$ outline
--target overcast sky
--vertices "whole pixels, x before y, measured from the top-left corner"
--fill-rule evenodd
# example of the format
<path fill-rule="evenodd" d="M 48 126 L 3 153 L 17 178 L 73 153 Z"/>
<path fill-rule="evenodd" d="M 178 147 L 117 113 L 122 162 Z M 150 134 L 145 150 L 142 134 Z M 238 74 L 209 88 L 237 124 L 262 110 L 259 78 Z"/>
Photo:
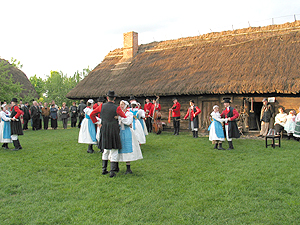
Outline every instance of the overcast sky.
<path fill-rule="evenodd" d="M 13 57 L 23 64 L 23 70 L 28 78 L 35 75 L 44 79 L 52 70 L 61 71 L 69 76 L 73 75 L 77 70 L 81 71 L 88 66 L 92 69 L 102 61 L 109 51 L 123 47 L 123 33 L 131 31 L 138 32 L 140 45 L 156 41 L 175 39 L 209 33 L 248 27 L 249 26 L 263 26 L 272 24 L 272 17 L 275 24 L 294 22 L 294 15 L 300 21 L 300 0 L 255 0 L 249 1 L 237 0 L 229 1 L 219 0 L 211 1 L 191 0 L 179 1 L 175 0 L 171 1 L 158 0 L 146 1 L 141 0 L 137 1 L 123 0 L 119 1 L 89 0 L 82 1 L 56 0 L 47 1 L 39 0 L 0 0 L 0 57 L 9 60 Z"/>

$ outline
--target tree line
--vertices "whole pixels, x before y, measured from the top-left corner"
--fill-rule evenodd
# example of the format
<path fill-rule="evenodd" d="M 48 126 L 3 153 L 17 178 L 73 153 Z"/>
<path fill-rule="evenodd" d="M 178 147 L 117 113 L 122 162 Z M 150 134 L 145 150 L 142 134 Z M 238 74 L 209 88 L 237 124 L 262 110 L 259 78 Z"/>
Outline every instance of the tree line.
<path fill-rule="evenodd" d="M 66 94 L 80 82 L 83 78 L 87 76 L 91 69 L 87 68 L 82 71 L 83 72 L 76 71 L 73 76 L 69 77 L 61 71 L 60 72 L 56 71 L 50 71 L 50 75 L 47 75 L 45 80 L 35 75 L 29 78 L 30 82 L 34 87 L 39 97 L 38 101 L 45 102 L 51 102 L 53 99 L 57 105 L 61 105 L 64 101 L 68 106 L 72 105 L 73 100 L 66 98 Z"/>
<path fill-rule="evenodd" d="M 67 93 L 79 83 L 83 79 L 87 76 L 90 71 L 89 67 L 82 70 L 82 72 L 76 71 L 73 76 L 69 77 L 61 71 L 50 71 L 50 75 L 46 75 L 45 79 L 40 78 L 35 75 L 29 78 L 29 80 L 38 94 L 38 99 L 33 92 L 26 95 L 27 96 L 22 95 L 22 91 L 25 89 L 23 85 L 13 79 L 10 68 L 15 67 L 20 69 L 24 66 L 20 62 L 12 58 L 10 62 L 3 60 L 0 61 L 0 81 L 1 85 L 0 92 L 1 100 L 11 101 L 9 100 L 16 96 L 18 99 L 22 99 L 23 103 L 28 102 L 31 104 L 33 100 L 50 103 L 53 99 L 57 105 L 61 105 L 64 101 L 67 105 L 71 105 L 73 101 L 65 97 Z"/>

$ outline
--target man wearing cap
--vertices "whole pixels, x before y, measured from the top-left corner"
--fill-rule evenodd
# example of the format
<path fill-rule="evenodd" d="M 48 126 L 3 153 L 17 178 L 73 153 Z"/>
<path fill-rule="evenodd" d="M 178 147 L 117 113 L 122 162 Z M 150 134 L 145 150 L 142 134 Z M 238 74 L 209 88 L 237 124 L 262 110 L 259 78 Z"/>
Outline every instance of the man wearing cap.
<path fill-rule="evenodd" d="M 168 110 L 171 111 L 172 111 L 173 122 L 174 130 L 174 135 L 179 135 L 180 123 L 180 108 L 181 106 L 176 97 L 174 98 L 173 99 L 173 103 L 174 103 L 172 107 Z"/>
<path fill-rule="evenodd" d="M 13 149 L 14 151 L 21 150 L 22 148 L 22 146 L 20 144 L 18 137 L 18 135 L 23 135 L 22 124 L 21 126 L 20 116 L 24 114 L 25 113 L 21 110 L 19 108 L 17 105 L 17 98 L 13 98 L 11 102 L 12 105 L 11 110 L 12 111 L 10 116 L 11 118 L 11 138 L 13 142 L 15 149 Z"/>
<path fill-rule="evenodd" d="M 240 134 L 235 120 L 239 117 L 239 112 L 238 114 L 237 110 L 230 106 L 231 100 L 230 102 L 230 98 L 225 98 L 223 99 L 225 108 L 221 115 L 222 118 L 227 118 L 228 120 L 227 124 L 225 121 L 225 130 L 226 138 L 228 142 L 229 146 L 228 150 L 234 149 L 232 142 L 232 138 L 239 138 L 240 136 Z"/>
<path fill-rule="evenodd" d="M 114 103 L 116 96 L 114 91 L 109 91 L 107 94 L 107 100 L 108 102 L 104 104 L 97 107 L 90 115 L 91 118 L 94 123 L 98 122 L 95 115 L 100 112 L 101 121 L 102 127 L 101 125 L 100 136 L 98 147 L 100 149 L 104 149 L 102 156 L 102 173 L 103 175 L 108 173 L 107 168 L 108 160 L 110 155 L 111 168 L 110 177 L 114 177 L 118 171 L 118 149 L 122 148 L 120 136 L 120 132 L 118 120 L 118 116 L 126 118 L 125 114 L 122 110 L 120 106 L 116 106 Z"/>
<path fill-rule="evenodd" d="M 186 114 L 184 118 L 186 120 L 188 117 L 189 119 L 189 129 L 191 129 L 193 133 L 193 137 L 196 138 L 198 138 L 198 133 L 199 123 L 198 114 L 202 113 L 201 112 L 201 110 L 194 104 L 194 100 L 190 100 L 190 107 L 188 109 Z"/>
<path fill-rule="evenodd" d="M 262 102 L 263 102 L 263 105 L 261 109 L 260 119 L 261 123 L 261 127 L 260 134 L 259 133 L 258 137 L 263 137 L 267 135 L 269 129 L 270 123 L 271 118 L 273 114 L 273 109 L 271 105 L 272 104 L 269 104 L 267 99 L 265 97 Z"/>

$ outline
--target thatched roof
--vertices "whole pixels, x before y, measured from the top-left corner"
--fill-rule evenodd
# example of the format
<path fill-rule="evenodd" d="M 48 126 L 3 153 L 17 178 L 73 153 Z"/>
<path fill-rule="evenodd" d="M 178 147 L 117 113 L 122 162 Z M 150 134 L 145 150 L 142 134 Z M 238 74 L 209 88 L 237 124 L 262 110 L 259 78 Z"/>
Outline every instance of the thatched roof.
<path fill-rule="evenodd" d="M 27 96 L 30 93 L 34 95 L 31 97 L 35 97 L 38 98 L 38 95 L 36 91 L 23 71 L 22 71 L 14 66 L 10 66 L 12 67 L 9 67 L 9 75 L 12 75 L 13 82 L 15 83 L 19 82 L 22 86 L 23 90 L 20 96 L 23 97 Z M 8 61 L 0 58 L 0 62 L 9 63 Z"/>
<path fill-rule="evenodd" d="M 106 93 L 110 90 L 114 90 L 120 97 L 132 95 L 138 96 L 157 95 L 163 96 L 176 95 L 221 94 L 274 93 L 295 94 L 300 92 L 300 21 L 292 23 L 255 28 L 251 28 L 207 34 L 199 36 L 152 43 L 139 46 L 138 53 L 129 61 L 122 61 L 122 49 L 117 49 L 109 53 L 99 65 L 83 80 L 67 94 L 67 98 L 95 98 Z"/>

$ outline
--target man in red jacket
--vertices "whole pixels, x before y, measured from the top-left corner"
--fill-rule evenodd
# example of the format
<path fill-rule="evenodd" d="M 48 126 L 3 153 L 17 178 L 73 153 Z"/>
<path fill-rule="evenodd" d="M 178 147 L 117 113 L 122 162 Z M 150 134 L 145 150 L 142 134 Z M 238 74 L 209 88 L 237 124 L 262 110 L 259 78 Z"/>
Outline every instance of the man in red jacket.
<path fill-rule="evenodd" d="M 152 102 L 151 104 L 150 100 L 148 96 L 145 101 L 146 101 L 146 105 L 145 103 L 144 108 L 146 119 L 146 124 L 148 133 L 150 133 L 152 130 L 152 126 L 150 113 L 152 106 Z"/>
<path fill-rule="evenodd" d="M 189 118 L 189 129 L 191 129 L 193 133 L 193 137 L 196 138 L 198 138 L 198 133 L 199 123 L 198 114 L 202 113 L 201 112 L 201 110 L 194 104 L 194 100 L 190 100 L 190 107 L 188 109 L 186 114 L 184 118 L 185 120 Z"/>
<path fill-rule="evenodd" d="M 225 131 L 227 142 L 228 140 L 229 148 L 226 150 L 230 150 L 234 149 L 232 142 L 232 138 L 239 138 L 240 136 L 240 135 L 236 122 L 236 120 L 239 116 L 239 112 L 238 114 L 237 110 L 230 106 L 231 100 L 230 102 L 230 98 L 223 98 L 225 108 L 221 115 L 222 118 L 227 118 L 229 122 L 225 123 Z"/>
<path fill-rule="evenodd" d="M 174 103 L 172 107 L 168 110 L 172 111 L 173 122 L 174 130 L 174 135 L 179 135 L 180 123 L 180 108 L 181 106 L 176 97 L 174 98 L 173 99 L 173 103 Z"/>
<path fill-rule="evenodd" d="M 19 108 L 17 105 L 17 98 L 13 98 L 11 102 L 12 108 L 11 106 L 11 111 L 12 111 L 10 116 L 11 118 L 11 138 L 13 141 L 13 142 L 15 149 L 13 149 L 13 151 L 17 151 L 22 149 L 22 147 L 20 144 L 18 137 L 18 135 L 23 135 L 22 124 L 21 126 L 20 116 L 24 114 L 25 113 L 21 110 Z"/>

